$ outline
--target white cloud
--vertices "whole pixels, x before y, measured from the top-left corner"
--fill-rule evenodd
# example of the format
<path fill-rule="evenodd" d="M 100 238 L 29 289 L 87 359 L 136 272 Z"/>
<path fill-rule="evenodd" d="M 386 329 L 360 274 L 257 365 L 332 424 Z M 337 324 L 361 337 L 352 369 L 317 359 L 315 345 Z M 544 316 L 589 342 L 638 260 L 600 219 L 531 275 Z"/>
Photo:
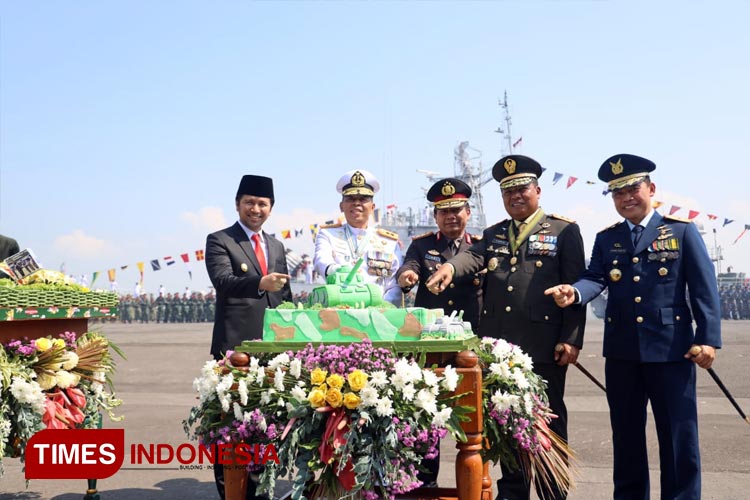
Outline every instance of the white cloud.
<path fill-rule="evenodd" d="M 196 212 L 182 212 L 181 219 L 187 222 L 191 225 L 193 230 L 197 233 L 204 234 L 214 232 L 223 228 L 228 225 L 222 209 L 218 207 L 209 206 L 201 208 Z"/>
<path fill-rule="evenodd" d="M 53 242 L 53 249 L 65 258 L 81 258 L 92 259 L 101 257 L 102 255 L 113 254 L 115 247 L 111 242 L 91 236 L 86 235 L 82 230 L 78 229 L 69 234 L 58 236 Z"/>

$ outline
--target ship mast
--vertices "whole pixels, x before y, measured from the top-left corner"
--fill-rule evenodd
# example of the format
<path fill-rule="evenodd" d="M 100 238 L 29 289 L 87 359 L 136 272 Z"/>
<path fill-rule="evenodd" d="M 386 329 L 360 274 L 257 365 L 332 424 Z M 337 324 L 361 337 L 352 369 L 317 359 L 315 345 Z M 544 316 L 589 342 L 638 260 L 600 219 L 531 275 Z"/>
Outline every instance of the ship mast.
<path fill-rule="evenodd" d="M 482 177 L 481 151 L 470 146 L 468 141 L 463 141 L 454 149 L 454 172 L 457 178 L 462 180 L 469 185 L 472 191 L 471 203 L 472 207 L 472 213 L 467 225 L 471 227 L 483 228 L 487 226 L 483 204 L 483 198 L 481 188 L 484 183 Z M 479 166 L 475 168 L 472 163 L 472 159 L 479 159 Z M 469 155 L 469 149 L 479 154 L 473 158 Z"/>
<path fill-rule="evenodd" d="M 504 151 L 503 157 L 507 154 L 512 154 L 513 150 L 513 145 L 512 141 L 511 128 L 512 121 L 510 116 L 506 90 L 504 92 L 504 96 L 502 100 L 498 100 L 498 104 L 503 110 L 503 119 L 505 122 L 505 129 L 499 127 L 494 131 L 497 133 L 502 134 L 501 147 L 501 151 Z M 504 148 L 504 142 L 507 142 L 507 149 Z"/>

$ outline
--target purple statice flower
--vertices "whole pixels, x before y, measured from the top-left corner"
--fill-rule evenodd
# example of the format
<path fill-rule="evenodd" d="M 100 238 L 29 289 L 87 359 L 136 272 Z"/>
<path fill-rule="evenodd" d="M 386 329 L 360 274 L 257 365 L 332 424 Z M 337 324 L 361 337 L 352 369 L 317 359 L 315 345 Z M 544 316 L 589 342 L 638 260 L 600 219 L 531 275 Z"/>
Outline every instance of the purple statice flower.
<path fill-rule="evenodd" d="M 66 345 L 66 347 L 71 348 L 75 348 L 77 343 L 76 340 L 76 333 L 74 332 L 66 331 L 59 335 L 64 341 Z"/>

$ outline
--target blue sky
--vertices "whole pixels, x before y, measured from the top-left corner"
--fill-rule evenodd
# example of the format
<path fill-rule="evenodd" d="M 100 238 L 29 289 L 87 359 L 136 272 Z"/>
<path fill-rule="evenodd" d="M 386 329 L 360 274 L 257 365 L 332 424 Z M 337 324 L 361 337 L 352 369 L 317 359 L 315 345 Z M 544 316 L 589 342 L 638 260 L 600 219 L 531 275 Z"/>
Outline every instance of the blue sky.
<path fill-rule="evenodd" d="M 731 245 L 750 217 L 745 168 L 750 140 L 750 65 L 749 2 L 410 2 L 69 2 L 4 2 L 0 10 L 0 231 L 34 250 L 44 266 L 77 275 L 116 268 L 121 289 L 129 289 L 138 278 L 134 263 L 202 249 L 206 234 L 236 221 L 233 199 L 240 177 L 248 172 L 274 177 L 277 203 L 266 227 L 270 232 L 306 226 L 338 216 L 337 180 L 347 169 L 366 168 L 382 178 L 376 204 L 420 205 L 427 181 L 416 168 L 453 174 L 453 149 L 464 139 L 481 152 L 482 167 L 489 169 L 502 154 L 498 100 L 508 90 L 514 138 L 524 137 L 516 152 L 533 156 L 548 169 L 541 180 L 543 209 L 579 220 L 588 250 L 597 231 L 618 220 L 610 198 L 601 196 L 602 184 L 587 186 L 605 157 L 622 152 L 640 154 L 656 161 L 657 200 L 701 212 L 732 220 L 734 224 L 706 223 L 712 246 L 714 226 L 727 264 L 750 274 L 750 235 Z M 152 292 L 162 283 L 172 290 L 205 289 L 209 283 L 202 264 L 193 262 L 192 284 L 180 262 L 157 273 L 147 270 L 145 287 Z M 505 218 L 495 182 L 483 188 L 488 222 Z M 308 237 L 284 242 L 297 253 L 313 250 Z M 550 179 L 557 170 L 566 177 L 553 187 Z M 565 182 L 572 174 L 582 180 L 565 190 Z"/>

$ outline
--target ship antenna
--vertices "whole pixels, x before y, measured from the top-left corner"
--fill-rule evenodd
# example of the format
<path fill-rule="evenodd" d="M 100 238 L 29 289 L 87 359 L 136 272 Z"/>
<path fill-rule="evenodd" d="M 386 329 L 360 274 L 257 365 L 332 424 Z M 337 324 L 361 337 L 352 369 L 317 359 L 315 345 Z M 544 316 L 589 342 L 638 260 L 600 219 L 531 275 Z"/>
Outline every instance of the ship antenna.
<path fill-rule="evenodd" d="M 512 154 L 513 148 L 511 129 L 512 120 L 509 111 L 509 107 L 507 97 L 507 89 L 504 93 L 504 96 L 502 100 L 498 99 L 498 104 L 503 110 L 503 119 L 505 122 L 505 128 L 499 127 L 494 131 L 497 133 L 502 134 L 501 149 L 503 151 L 503 142 L 507 142 L 507 148 L 502 156 L 506 154 Z"/>

